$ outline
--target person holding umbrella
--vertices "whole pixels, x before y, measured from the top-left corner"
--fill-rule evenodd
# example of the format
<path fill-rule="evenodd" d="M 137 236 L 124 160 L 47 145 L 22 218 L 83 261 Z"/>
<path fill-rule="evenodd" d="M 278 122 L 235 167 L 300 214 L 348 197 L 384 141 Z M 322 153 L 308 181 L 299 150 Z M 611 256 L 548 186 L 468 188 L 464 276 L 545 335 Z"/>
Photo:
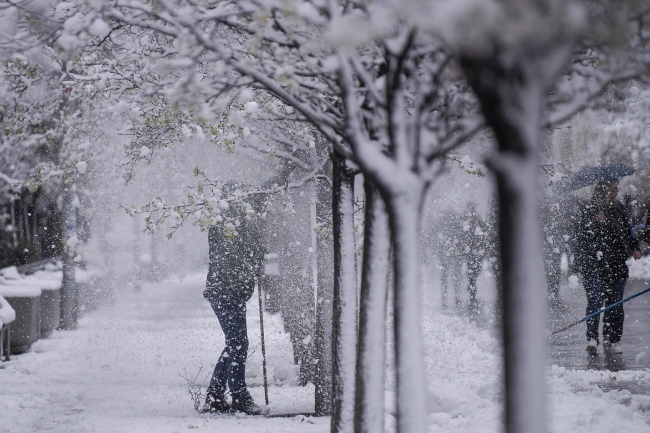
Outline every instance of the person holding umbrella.
<path fill-rule="evenodd" d="M 604 305 L 608 306 L 623 299 L 623 293 L 629 273 L 626 262 L 631 252 L 635 259 L 641 258 L 637 240 L 633 236 L 623 205 L 616 200 L 618 193 L 618 178 L 632 173 L 621 174 L 609 166 L 604 166 L 602 171 L 592 198 L 581 206 L 578 216 L 576 247 L 574 265 L 581 274 L 587 297 L 587 315 L 596 312 Z M 623 332 L 624 313 L 622 304 L 604 314 L 603 341 L 604 347 L 614 353 L 622 353 L 620 340 Z M 587 320 L 587 350 L 591 355 L 595 355 L 599 341 L 599 316 Z M 581 183 L 574 183 L 570 189 L 577 189 Z M 595 167 L 589 167 L 593 173 Z M 573 180 L 579 177 L 574 175 Z"/>

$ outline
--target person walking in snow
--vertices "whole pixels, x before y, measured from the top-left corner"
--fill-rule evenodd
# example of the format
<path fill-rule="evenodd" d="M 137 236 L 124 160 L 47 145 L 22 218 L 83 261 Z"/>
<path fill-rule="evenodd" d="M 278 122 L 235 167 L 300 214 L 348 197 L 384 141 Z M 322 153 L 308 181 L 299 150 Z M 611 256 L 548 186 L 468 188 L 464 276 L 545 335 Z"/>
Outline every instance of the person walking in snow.
<path fill-rule="evenodd" d="M 455 309 L 460 312 L 461 301 L 460 297 L 461 281 L 461 272 L 462 258 L 460 252 L 459 225 L 458 220 L 460 217 L 457 213 L 447 212 L 437 222 L 433 230 L 437 235 L 435 247 L 440 264 L 441 276 L 441 286 L 442 306 L 443 310 L 447 308 L 448 288 L 448 283 L 449 277 L 451 277 L 455 301 Z"/>
<path fill-rule="evenodd" d="M 478 213 L 474 203 L 470 203 L 466 211 L 460 219 L 461 226 L 459 234 L 460 240 L 459 249 L 460 253 L 466 264 L 467 281 L 467 285 L 469 296 L 469 304 L 468 306 L 470 317 L 477 318 L 479 311 L 479 305 L 476 297 L 477 289 L 476 284 L 482 269 L 483 260 L 485 256 L 487 247 L 486 243 L 487 233 L 487 227 Z"/>
<path fill-rule="evenodd" d="M 604 306 L 608 306 L 622 299 L 626 281 L 629 275 L 626 261 L 631 252 L 636 260 L 641 257 L 637 241 L 633 236 L 623 205 L 616 200 L 618 192 L 618 180 L 597 183 L 592 199 L 583 204 L 578 214 L 578 229 L 574 264 L 581 273 L 588 301 L 586 315 L 592 314 Z M 620 340 L 623 332 L 624 312 L 622 304 L 604 314 L 603 339 L 604 347 L 614 353 L 622 353 Z M 599 324 L 599 316 L 587 320 L 587 351 L 594 356 L 599 344 L 598 332 Z"/>
<path fill-rule="evenodd" d="M 246 303 L 253 294 L 257 275 L 263 262 L 264 252 L 261 241 L 259 222 L 254 219 L 252 209 L 244 210 L 231 208 L 224 223 L 209 227 L 209 267 L 204 297 L 208 300 L 218 319 L 225 336 L 226 345 L 214 369 L 213 375 L 207 391 L 207 395 L 203 411 L 223 413 L 232 411 L 250 414 L 261 414 L 261 408 L 255 404 L 246 386 L 245 377 L 245 368 L 248 352 L 248 343 L 246 317 Z M 226 387 L 229 388 L 232 401 L 230 406 L 226 400 Z"/>

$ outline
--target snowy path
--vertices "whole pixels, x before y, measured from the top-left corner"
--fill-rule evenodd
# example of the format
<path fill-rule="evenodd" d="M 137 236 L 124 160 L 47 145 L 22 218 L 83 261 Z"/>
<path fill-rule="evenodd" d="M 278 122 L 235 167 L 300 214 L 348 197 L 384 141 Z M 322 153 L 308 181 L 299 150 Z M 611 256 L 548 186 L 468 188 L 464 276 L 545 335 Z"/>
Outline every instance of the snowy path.
<path fill-rule="evenodd" d="M 0 364 L 0 433 L 62 432 L 69 433 L 108 433 L 181 432 L 189 429 L 210 432 L 289 432 L 321 433 L 329 431 L 329 418 L 273 418 L 199 415 L 194 410 L 181 374 L 195 375 L 203 367 L 203 378 L 209 374 L 223 345 L 223 338 L 216 319 L 202 295 L 203 276 L 195 275 L 182 280 L 143 285 L 142 290 L 123 289 L 117 293 L 115 305 L 102 308 L 83 317 L 78 330 L 54 333 L 51 337 L 37 342 L 30 353 L 14 357 L 11 362 Z M 493 330 L 478 328 L 463 317 L 440 314 L 434 304 L 439 297 L 439 290 L 427 291 L 424 304 L 424 329 L 430 394 L 428 403 L 430 431 L 446 433 L 498 433 L 501 429 L 500 349 Z M 650 370 L 620 371 L 584 371 L 555 366 L 548 369 L 550 433 L 600 433 L 623 432 L 650 433 L 650 396 L 632 394 L 626 389 L 603 390 L 602 383 L 650 382 Z M 278 317 L 266 314 L 265 318 L 270 377 L 274 384 L 270 390 L 271 409 L 275 412 L 313 412 L 313 387 L 294 386 L 296 373 L 290 343 Z M 255 299 L 248 304 L 249 333 L 251 353 L 246 378 L 257 403 L 263 403 L 258 314 Z M 386 431 L 394 431 L 394 378 L 388 375 Z"/>
<path fill-rule="evenodd" d="M 501 415 L 503 396 L 500 382 L 501 352 L 497 338 L 498 332 L 487 316 L 484 327 L 476 327 L 464 317 L 440 314 L 440 293 L 438 281 L 432 280 L 429 287 L 425 292 L 425 318 L 424 323 L 430 394 L 429 405 L 431 432 L 459 433 L 494 433 L 502 431 Z M 602 433 L 621 432 L 650 433 L 650 396 L 634 394 L 624 387 L 611 386 L 617 383 L 641 383 L 650 384 L 650 369 L 646 368 L 629 371 L 607 371 L 575 369 L 551 364 L 547 371 L 548 411 L 550 422 L 550 433 Z M 483 276 L 480 281 L 479 296 L 484 303 L 494 300 L 493 288 Z"/>
<path fill-rule="evenodd" d="M 329 418 L 272 418 L 199 415 L 195 412 L 182 375 L 194 376 L 202 368 L 201 378 L 210 374 L 223 346 L 223 338 L 216 318 L 201 294 L 204 286 L 204 276 L 196 275 L 181 281 L 169 281 L 158 284 L 145 284 L 140 291 L 124 290 L 117 293 L 115 306 L 104 307 L 83 317 L 76 331 L 55 332 L 48 338 L 35 343 L 30 353 L 14 357 L 0 369 L 0 433 L 57 432 L 111 432 L 178 432 L 196 428 L 200 431 L 257 432 L 324 432 L 329 430 Z M 293 373 L 292 349 L 278 317 L 266 316 L 269 375 L 285 382 L 291 382 Z M 313 412 L 313 388 L 285 385 L 270 387 L 270 400 L 272 412 Z M 247 381 L 252 385 L 251 392 L 258 403 L 263 403 L 259 333 L 259 320 L 257 303 L 248 303 L 248 321 L 251 357 L 248 364 Z"/>
<path fill-rule="evenodd" d="M 586 324 L 582 323 L 551 338 L 551 363 L 570 368 L 585 369 L 593 369 L 617 371 L 624 370 L 637 370 L 646 371 L 650 366 L 650 350 L 650 293 L 624 304 L 625 318 L 622 342 L 623 354 L 612 354 L 599 346 L 597 356 L 592 357 L 588 356 L 585 349 L 586 343 Z M 586 298 L 582 285 L 574 288 L 563 287 L 562 299 L 564 308 L 551 319 L 549 327 L 555 329 L 565 325 L 584 315 L 586 307 Z M 647 280 L 632 279 L 628 280 L 624 296 L 627 297 L 648 287 Z M 639 382 L 630 384 L 617 384 L 618 388 L 626 387 L 634 393 L 650 395 L 650 382 Z M 603 384 L 604 388 L 613 389 L 612 384 Z"/>

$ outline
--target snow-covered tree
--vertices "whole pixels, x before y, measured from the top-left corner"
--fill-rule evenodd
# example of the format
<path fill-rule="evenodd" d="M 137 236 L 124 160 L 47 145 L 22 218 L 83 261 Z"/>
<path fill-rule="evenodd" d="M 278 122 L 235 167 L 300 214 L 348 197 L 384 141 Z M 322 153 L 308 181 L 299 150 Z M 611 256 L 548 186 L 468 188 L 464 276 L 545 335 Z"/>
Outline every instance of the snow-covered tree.
<path fill-rule="evenodd" d="M 458 145 L 483 124 L 472 116 L 472 102 L 457 75 L 450 67 L 450 56 L 436 39 L 420 34 L 414 25 L 399 19 L 395 5 L 389 3 L 376 5 L 297 2 L 292 4 L 230 2 L 174 3 L 161 2 L 154 5 L 126 3 L 103 5 L 97 10 L 82 9 L 68 21 L 60 38 L 70 49 L 75 47 L 74 38 L 83 39 L 101 19 L 112 24 L 113 31 L 141 29 L 165 41 L 166 52 L 150 51 L 170 72 L 156 82 L 149 81 L 141 88 L 148 94 L 164 93 L 177 106 L 201 106 L 224 103 L 221 98 L 234 88 L 251 88 L 265 91 L 290 109 L 275 115 L 287 121 L 309 123 L 328 139 L 337 157 L 353 160 L 378 189 L 386 203 L 390 217 L 395 255 L 398 374 L 398 407 L 400 431 L 420 431 L 425 429 L 425 385 L 418 314 L 418 273 L 417 244 L 420 209 L 424 193 L 435 176 L 436 158 Z M 353 260 L 340 256 L 335 265 L 336 317 L 349 317 L 335 328 L 334 345 L 337 364 L 332 424 L 335 431 L 352 430 L 356 336 L 344 330 L 356 327 L 348 320 L 356 320 L 356 281 Z M 340 251 L 355 251 L 345 247 L 354 240 L 347 236 L 354 220 L 343 212 L 334 228 Z M 340 168 L 341 182 L 334 185 L 349 185 L 354 171 L 335 162 Z M 335 197 L 349 200 L 354 196 L 335 192 Z M 349 29 L 362 30 L 347 35 Z M 339 206 L 341 211 L 352 206 Z"/>
<path fill-rule="evenodd" d="M 242 89 L 250 89 L 271 108 L 268 118 L 296 124 L 310 124 L 331 146 L 334 165 L 335 321 L 333 343 L 335 355 L 332 431 L 351 431 L 354 417 L 359 432 L 382 428 L 369 420 L 378 402 L 370 398 L 364 383 L 382 379 L 365 377 L 355 395 L 355 376 L 377 369 L 365 343 L 384 334 L 369 336 L 371 319 L 383 305 L 380 299 L 362 303 L 362 308 L 374 308 L 361 314 L 359 362 L 355 375 L 356 351 L 356 294 L 351 181 L 358 168 L 385 203 L 394 251 L 398 431 L 419 432 L 426 430 L 425 381 L 420 333 L 418 236 L 420 212 L 425 192 L 435 180 L 438 158 L 464 142 L 485 125 L 461 72 L 465 72 L 499 144 L 499 154 L 489 162 L 498 177 L 504 290 L 507 409 L 507 429 L 520 432 L 527 414 L 535 413 L 543 430 L 542 366 L 543 338 L 543 310 L 537 307 L 543 282 L 536 193 L 540 127 L 560 123 L 581 109 L 597 102 L 610 82 L 637 76 L 645 69 L 643 25 L 630 38 L 634 62 L 622 62 L 599 41 L 587 38 L 571 63 L 582 32 L 582 8 L 553 1 L 462 3 L 455 8 L 443 1 L 429 4 L 381 2 L 271 1 L 163 0 L 150 3 L 125 1 L 87 5 L 60 4 L 56 11 L 67 20 L 55 33 L 58 46 L 68 53 L 81 49 L 96 36 L 99 46 L 118 53 L 101 72 L 117 83 L 136 83 L 115 86 L 132 96 L 144 119 L 143 140 L 156 140 L 152 130 L 192 129 L 190 118 L 229 115 L 229 127 L 215 127 L 215 140 L 227 144 L 252 130 L 241 108 L 232 105 Z M 134 146 L 131 159 L 147 158 L 155 145 Z M 382 281 L 371 266 L 364 266 L 364 281 Z M 171 124 L 159 118 L 168 104 Z M 384 297 L 385 290 L 367 290 L 366 295 Z M 592 7 L 598 12 L 606 3 L 593 2 Z M 538 349 L 524 355 L 530 343 Z M 146 106 L 139 97 L 152 97 Z M 366 230 L 367 242 L 375 231 Z M 382 215 L 381 206 L 370 208 Z M 458 68 L 452 50 L 461 61 Z M 561 82 L 554 80 L 564 70 Z"/>
<path fill-rule="evenodd" d="M 499 152 L 487 162 L 496 175 L 499 198 L 499 225 L 503 286 L 502 300 L 506 398 L 505 403 L 505 423 L 507 432 L 546 432 L 544 380 L 546 333 L 546 293 L 542 255 L 541 228 L 539 218 L 538 185 L 539 161 L 542 150 L 541 129 L 566 119 L 591 104 L 596 104 L 611 83 L 637 76 L 647 70 L 647 48 L 641 26 L 628 24 L 638 20 L 640 14 L 633 7 L 625 17 L 623 29 L 632 34 L 624 56 L 617 56 L 610 39 L 591 40 L 584 26 L 588 13 L 577 3 L 533 1 L 502 2 L 496 8 L 471 15 L 480 19 L 473 23 L 473 31 L 460 37 L 458 33 L 450 33 L 448 40 L 458 51 L 465 73 L 480 102 L 486 121 L 495 133 Z M 606 28 L 599 10 L 603 5 L 591 3 L 590 19 Z M 468 25 L 471 20 L 463 16 L 455 25 Z"/>
<path fill-rule="evenodd" d="M 102 149 L 93 145 L 109 126 L 104 111 L 106 107 L 97 87 L 85 77 L 92 73 L 93 65 L 79 58 L 60 56 L 55 42 L 62 25 L 72 12 L 71 5 L 63 3 L 52 9 L 44 8 L 35 1 L 19 5 L 2 4 L 4 25 L 12 29 L 13 33 L 4 33 L 0 42 L 3 63 L 2 86 L 2 129 L 0 133 L 2 168 L 1 178 L 15 190 L 25 189 L 48 191 L 55 203 L 59 194 L 61 199 L 61 239 L 56 241 L 63 244 L 63 258 L 64 282 L 62 292 L 62 328 L 76 327 L 76 295 L 73 281 L 75 248 L 79 241 L 76 228 L 78 209 L 84 200 L 81 186 L 93 182 L 88 170 L 102 153 Z"/>

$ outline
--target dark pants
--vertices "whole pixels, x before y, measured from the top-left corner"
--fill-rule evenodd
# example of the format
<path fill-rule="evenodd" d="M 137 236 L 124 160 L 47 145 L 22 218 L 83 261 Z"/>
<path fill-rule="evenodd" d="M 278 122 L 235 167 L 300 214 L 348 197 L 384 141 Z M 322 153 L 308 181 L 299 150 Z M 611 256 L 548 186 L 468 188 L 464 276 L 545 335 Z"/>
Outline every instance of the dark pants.
<path fill-rule="evenodd" d="M 559 294 L 561 275 L 561 253 L 555 253 L 557 252 L 547 250 L 545 253 L 545 271 L 548 291 L 549 299 L 552 301 L 559 302 Z"/>
<path fill-rule="evenodd" d="M 248 344 L 246 318 L 246 301 L 240 298 L 221 294 L 217 292 L 211 292 L 205 297 L 210 303 L 218 319 L 226 338 L 226 345 L 215 367 L 207 392 L 215 394 L 224 394 L 227 385 L 231 393 L 236 393 L 246 389 L 245 376 L 245 366 L 248 350 Z"/>
<path fill-rule="evenodd" d="M 479 256 L 469 256 L 466 261 L 467 269 L 468 289 L 470 298 L 470 302 L 476 302 L 476 294 L 477 290 L 476 286 L 477 280 L 481 272 L 482 268 L 482 264 L 483 258 Z"/>
<path fill-rule="evenodd" d="M 456 307 L 459 307 L 461 303 L 460 297 L 461 281 L 461 270 L 462 260 L 460 256 L 456 255 L 451 255 L 447 256 L 443 256 L 441 260 L 442 269 L 441 274 L 442 305 L 444 310 L 447 306 L 447 288 L 448 276 L 451 274 L 454 289 L 455 303 Z"/>
<path fill-rule="evenodd" d="M 592 275 L 584 275 L 583 280 L 588 302 L 586 312 L 587 315 L 591 314 L 602 308 L 610 305 L 623 299 L 623 296 L 626 280 L 622 278 L 614 280 L 613 282 L 607 282 L 596 276 Z M 603 326 L 603 339 L 612 343 L 620 342 L 623 332 L 624 312 L 622 304 L 604 313 Z M 599 316 L 587 320 L 587 330 L 586 335 L 588 340 L 593 339 L 598 339 Z"/>

